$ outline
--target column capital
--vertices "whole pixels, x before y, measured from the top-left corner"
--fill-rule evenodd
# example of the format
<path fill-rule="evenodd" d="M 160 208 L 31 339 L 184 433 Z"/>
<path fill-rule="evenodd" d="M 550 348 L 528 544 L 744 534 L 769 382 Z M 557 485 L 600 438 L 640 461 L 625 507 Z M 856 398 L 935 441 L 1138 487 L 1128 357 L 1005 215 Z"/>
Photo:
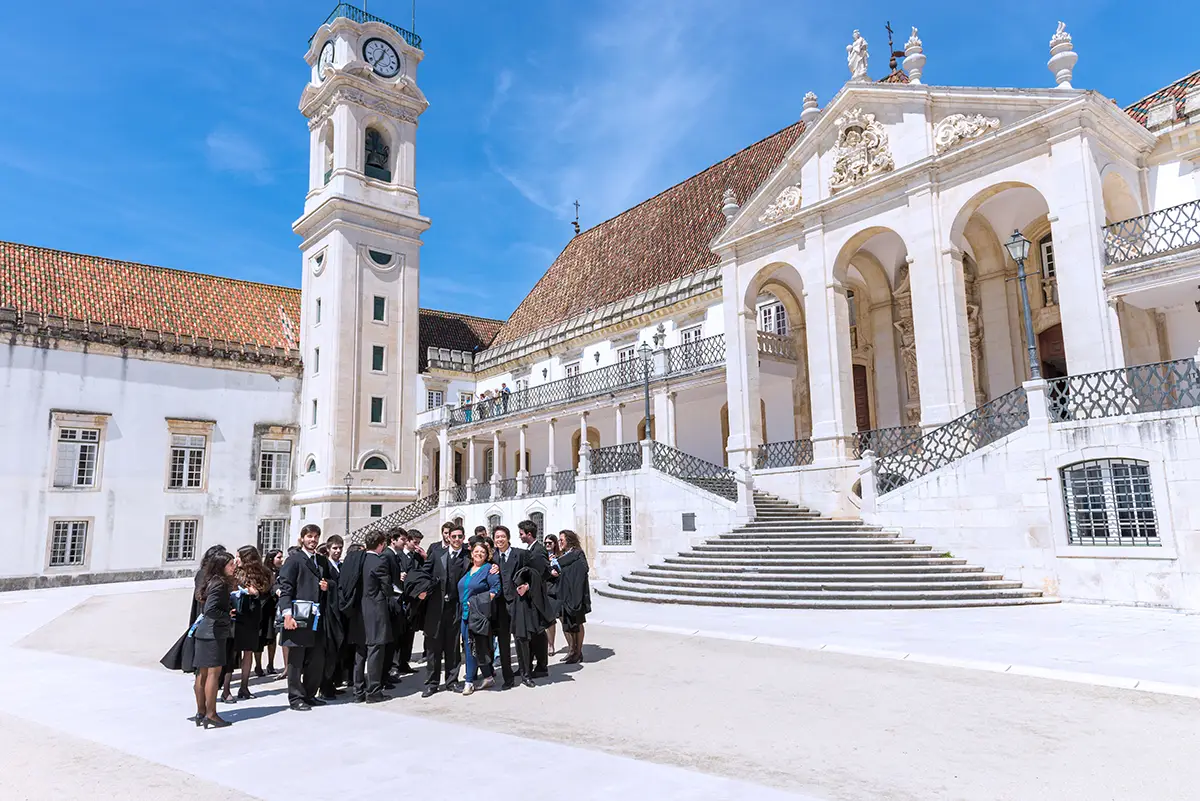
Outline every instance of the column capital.
<path fill-rule="evenodd" d="M 960 262 L 962 261 L 965 255 L 964 251 L 955 245 L 952 244 L 947 247 L 942 249 L 941 253 L 944 255 L 949 256 L 952 260 Z"/>

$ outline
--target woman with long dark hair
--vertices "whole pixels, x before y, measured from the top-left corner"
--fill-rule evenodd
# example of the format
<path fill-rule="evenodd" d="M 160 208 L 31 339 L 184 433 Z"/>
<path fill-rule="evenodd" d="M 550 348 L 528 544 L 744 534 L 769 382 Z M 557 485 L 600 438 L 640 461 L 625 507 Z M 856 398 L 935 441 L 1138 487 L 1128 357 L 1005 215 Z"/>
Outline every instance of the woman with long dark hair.
<path fill-rule="evenodd" d="M 588 579 L 589 567 L 578 535 L 570 530 L 561 530 L 559 536 L 562 553 L 558 558 L 560 575 L 559 582 L 559 598 L 564 635 L 568 644 L 569 652 L 563 663 L 577 663 L 583 661 L 582 651 L 586 614 L 591 611 L 590 587 Z"/>
<path fill-rule="evenodd" d="M 263 560 L 264 567 L 271 576 L 270 590 L 263 599 L 259 644 L 255 654 L 255 672 L 257 676 L 274 675 L 278 672 L 274 666 L 274 661 L 277 645 L 277 630 L 276 619 L 278 595 L 278 572 L 283 563 L 283 552 L 277 548 L 268 551 Z M 268 652 L 268 665 L 265 671 L 262 665 L 262 653 L 264 649 Z"/>
<path fill-rule="evenodd" d="M 259 651 L 264 600 L 271 590 L 273 583 L 273 578 L 263 565 L 257 548 L 252 545 L 245 545 L 238 549 L 238 567 L 235 573 L 238 590 L 236 612 L 234 621 L 230 667 L 225 674 L 224 700 L 229 702 L 232 669 L 240 664 L 240 687 L 236 697 L 241 700 L 254 698 L 249 689 L 250 669 L 254 654 Z"/>
<path fill-rule="evenodd" d="M 544 539 L 550 565 L 550 576 L 545 585 L 549 608 L 553 618 L 546 630 L 547 644 L 547 654 L 552 655 L 556 652 L 555 644 L 557 625 L 556 621 L 560 614 L 560 606 L 558 598 L 558 588 L 560 577 L 560 571 L 559 558 L 561 551 L 558 538 L 552 534 L 547 534 Z"/>
<path fill-rule="evenodd" d="M 228 643 L 232 635 L 231 602 L 230 594 L 235 585 L 236 560 L 233 554 L 221 550 L 210 558 L 198 583 L 200 587 L 196 594 L 196 599 L 202 610 L 202 617 L 193 634 L 195 640 L 193 665 L 196 670 L 196 679 L 194 689 L 198 715 L 194 719 L 197 726 L 221 728 L 231 724 L 217 715 L 216 702 L 222 671 L 228 660 Z"/>
<path fill-rule="evenodd" d="M 202 582 L 208 563 L 217 554 L 226 551 L 225 547 L 219 543 L 207 549 L 203 556 L 194 578 L 194 592 L 192 596 L 188 627 L 192 625 L 200 615 L 202 610 L 201 606 L 197 599 L 203 587 Z"/>

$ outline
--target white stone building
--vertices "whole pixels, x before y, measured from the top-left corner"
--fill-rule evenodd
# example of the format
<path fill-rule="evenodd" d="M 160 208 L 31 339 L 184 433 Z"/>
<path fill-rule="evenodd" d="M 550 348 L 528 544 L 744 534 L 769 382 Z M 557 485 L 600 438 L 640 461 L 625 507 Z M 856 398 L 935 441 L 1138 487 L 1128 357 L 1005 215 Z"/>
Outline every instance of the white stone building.
<path fill-rule="evenodd" d="M 1200 71 L 1123 110 L 1099 92 L 1072 87 L 1073 44 L 1061 25 L 1049 42 L 1051 88 L 1001 89 L 931 85 L 915 28 L 901 68 L 871 81 L 861 35 L 847 48 L 851 79 L 822 109 L 810 93 L 796 123 L 574 238 L 513 314 L 504 322 L 418 308 L 421 216 L 415 175 L 416 127 L 426 104 L 415 74 L 423 54 L 418 37 L 351 9 L 331 16 L 309 43 L 312 76 L 300 99 L 312 133 L 309 191 L 295 229 L 302 239 L 302 292 L 0 244 L 0 330 L 5 331 L 3 436 L 0 492 L 18 512 L 0 587 L 189 569 L 206 544 L 290 540 L 303 520 L 337 533 L 373 525 L 434 528 L 444 518 L 510 526 L 525 518 L 583 533 L 595 571 L 619 596 L 717 603 L 747 589 L 665 579 L 650 587 L 624 575 L 736 530 L 756 531 L 784 500 L 824 514 L 819 533 L 862 520 L 862 536 L 914 536 L 953 566 L 965 556 L 1014 583 L 1068 599 L 1200 609 L 1200 223 Z M 922 594 L 891 588 L 898 605 L 943 597 L 941 583 Z M 760 601 L 805 599 L 782 585 L 759 594 Z M 1007 246 L 1029 250 L 1019 267 Z"/>

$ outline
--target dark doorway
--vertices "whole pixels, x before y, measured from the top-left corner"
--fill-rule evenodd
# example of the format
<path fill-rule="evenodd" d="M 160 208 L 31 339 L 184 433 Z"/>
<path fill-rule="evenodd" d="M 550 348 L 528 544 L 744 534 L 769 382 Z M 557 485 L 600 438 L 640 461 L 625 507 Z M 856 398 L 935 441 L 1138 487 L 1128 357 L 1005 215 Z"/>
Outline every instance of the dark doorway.
<path fill-rule="evenodd" d="M 1049 379 L 1064 377 L 1068 375 L 1064 341 L 1061 325 L 1054 325 L 1039 334 L 1037 338 L 1038 351 L 1043 377 Z"/>
<path fill-rule="evenodd" d="M 853 364 L 853 388 L 857 431 L 862 432 L 868 431 L 873 429 L 871 418 L 868 371 L 865 365 Z"/>

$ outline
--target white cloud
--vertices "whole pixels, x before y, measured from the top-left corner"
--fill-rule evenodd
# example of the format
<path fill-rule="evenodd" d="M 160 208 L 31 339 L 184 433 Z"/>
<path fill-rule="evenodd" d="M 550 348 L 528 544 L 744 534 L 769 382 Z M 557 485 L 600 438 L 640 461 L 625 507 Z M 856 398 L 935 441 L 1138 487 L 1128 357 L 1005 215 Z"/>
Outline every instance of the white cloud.
<path fill-rule="evenodd" d="M 206 153 L 210 166 L 217 170 L 244 174 L 259 184 L 271 183 L 273 177 L 270 171 L 267 156 L 263 149 L 250 138 L 238 132 L 223 128 L 217 128 L 208 134 L 205 141 Z"/>
<path fill-rule="evenodd" d="M 581 200 L 585 227 L 619 212 L 665 187 L 673 151 L 702 123 L 715 95 L 725 87 L 726 52 L 720 45 L 723 26 L 721 6 L 707 2 L 649 4 L 628 2 L 606 17 L 581 19 L 583 33 L 565 53 L 539 54 L 532 63 L 498 75 L 486 119 L 488 163 L 530 202 L 564 219 L 574 218 L 573 200 Z"/>

